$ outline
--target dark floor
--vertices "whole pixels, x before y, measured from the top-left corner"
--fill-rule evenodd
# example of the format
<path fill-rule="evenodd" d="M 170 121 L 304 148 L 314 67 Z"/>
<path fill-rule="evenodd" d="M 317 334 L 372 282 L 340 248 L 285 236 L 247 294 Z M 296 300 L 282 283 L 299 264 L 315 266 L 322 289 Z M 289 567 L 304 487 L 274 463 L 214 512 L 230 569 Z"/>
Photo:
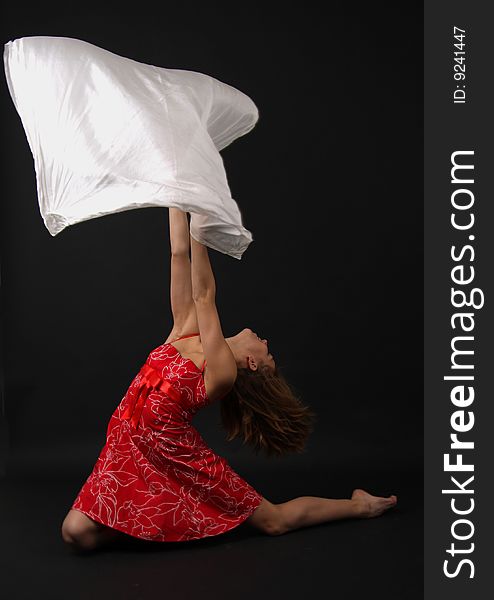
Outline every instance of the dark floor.
<path fill-rule="evenodd" d="M 76 480 L 41 476 L 12 476 L 0 481 L 1 577 L 2 597 L 11 600 L 131 600 L 169 598 L 176 600 L 201 599 L 310 599 L 322 597 L 341 600 L 377 599 L 416 600 L 423 598 L 423 488 L 421 472 L 376 472 L 367 468 L 365 473 L 321 474 L 321 469 L 315 469 L 317 477 L 307 469 L 282 477 L 269 473 L 256 475 L 259 490 L 272 501 L 278 502 L 302 495 L 314 495 L 328 497 L 350 497 L 353 487 L 361 487 L 377 495 L 397 494 L 399 506 L 382 516 L 374 519 L 337 521 L 294 531 L 279 537 L 265 536 L 245 523 L 225 534 L 196 541 L 173 543 L 160 543 L 129 539 L 111 547 L 102 548 L 89 555 L 76 554 L 62 542 L 59 528 L 85 477 L 82 473 Z"/>

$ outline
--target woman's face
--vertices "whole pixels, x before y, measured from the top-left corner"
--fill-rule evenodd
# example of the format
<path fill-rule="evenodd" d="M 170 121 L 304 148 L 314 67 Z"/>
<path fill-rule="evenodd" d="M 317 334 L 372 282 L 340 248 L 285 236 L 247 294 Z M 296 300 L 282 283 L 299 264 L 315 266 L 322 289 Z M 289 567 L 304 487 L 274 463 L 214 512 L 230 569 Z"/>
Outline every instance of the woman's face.
<path fill-rule="evenodd" d="M 266 365 L 270 367 L 274 372 L 276 365 L 272 354 L 269 351 L 267 339 L 262 339 L 254 332 L 248 328 L 244 328 L 238 335 L 244 344 L 244 353 L 253 357 L 258 367 Z"/>

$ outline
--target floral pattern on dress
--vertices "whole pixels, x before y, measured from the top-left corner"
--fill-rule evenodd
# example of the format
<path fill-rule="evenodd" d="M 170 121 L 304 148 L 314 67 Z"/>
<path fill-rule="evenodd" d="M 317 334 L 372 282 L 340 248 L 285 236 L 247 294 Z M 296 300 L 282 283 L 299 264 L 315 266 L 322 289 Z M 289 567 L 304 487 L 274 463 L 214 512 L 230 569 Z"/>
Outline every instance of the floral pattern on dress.
<path fill-rule="evenodd" d="M 231 468 L 225 459 L 212 451 L 191 422 L 195 413 L 210 402 L 207 396 L 202 373 L 190 359 L 184 358 L 174 346 L 166 342 L 154 349 L 145 362 L 178 390 L 180 395 L 166 393 L 153 388 L 146 397 L 137 428 L 133 428 L 129 420 L 122 418 L 130 403 L 134 402 L 142 381 L 141 375 L 137 374 L 109 420 L 105 443 L 92 470 L 72 504 L 72 509 L 78 510 L 98 522 L 138 538 L 155 541 L 185 541 L 221 534 L 239 525 L 252 514 L 264 498 Z"/>

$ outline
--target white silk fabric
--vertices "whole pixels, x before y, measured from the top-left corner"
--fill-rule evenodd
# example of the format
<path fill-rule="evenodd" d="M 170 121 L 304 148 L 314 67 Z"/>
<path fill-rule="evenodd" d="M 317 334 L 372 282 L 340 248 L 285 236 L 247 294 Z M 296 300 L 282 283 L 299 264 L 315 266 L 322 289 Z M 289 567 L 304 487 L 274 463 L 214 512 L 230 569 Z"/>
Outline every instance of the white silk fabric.
<path fill-rule="evenodd" d="M 90 219 L 130 209 L 156 206 L 177 208 L 191 213 L 190 234 L 198 241 L 213 249 L 239 259 L 253 240 L 252 234 L 244 227 L 239 206 L 232 197 L 220 151 L 253 128 L 260 115 L 252 99 L 239 90 L 208 75 L 199 72 L 153 66 L 121 56 L 79 39 L 65 37 L 33 36 L 8 41 L 4 47 L 4 67 L 9 91 L 22 123 L 33 156 L 40 213 L 50 234 L 55 236 L 68 226 Z"/>

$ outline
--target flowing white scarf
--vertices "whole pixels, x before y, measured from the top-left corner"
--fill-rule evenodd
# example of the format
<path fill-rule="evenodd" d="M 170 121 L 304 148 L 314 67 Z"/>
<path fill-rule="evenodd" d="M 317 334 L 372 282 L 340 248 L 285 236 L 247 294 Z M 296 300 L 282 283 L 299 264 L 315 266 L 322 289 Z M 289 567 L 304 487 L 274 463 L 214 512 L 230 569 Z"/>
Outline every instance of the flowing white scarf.
<path fill-rule="evenodd" d="M 16 39 L 5 44 L 4 65 L 9 91 L 22 122 L 34 160 L 40 213 L 51 235 L 55 236 L 68 226 L 90 219 L 130 209 L 157 206 L 178 208 L 191 213 L 191 236 L 211 248 L 239 259 L 253 240 L 252 234 L 243 226 L 241 212 L 230 191 L 220 150 L 253 128 L 259 117 L 258 109 L 249 97 L 235 88 L 203 73 L 148 65 L 118 55 L 81 40 L 64 37 L 35 36 Z"/>

